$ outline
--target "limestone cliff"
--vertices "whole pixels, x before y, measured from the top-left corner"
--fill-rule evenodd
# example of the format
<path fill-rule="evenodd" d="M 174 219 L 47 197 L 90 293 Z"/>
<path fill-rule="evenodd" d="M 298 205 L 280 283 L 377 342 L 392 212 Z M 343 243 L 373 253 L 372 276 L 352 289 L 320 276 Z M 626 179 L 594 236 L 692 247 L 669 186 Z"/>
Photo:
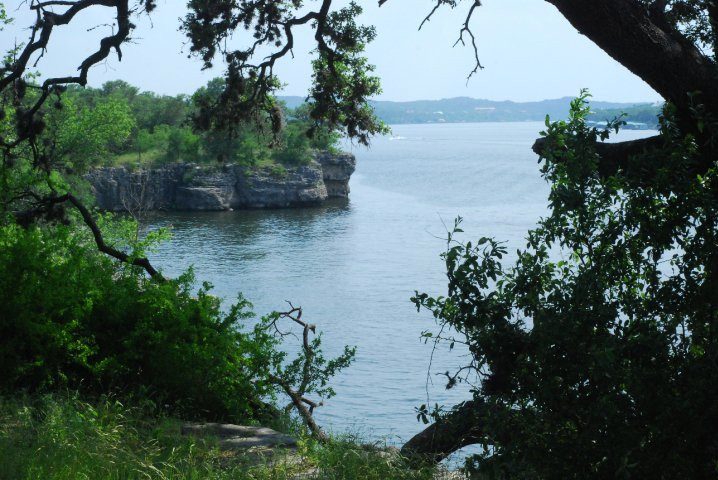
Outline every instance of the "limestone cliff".
<path fill-rule="evenodd" d="M 91 170 L 85 177 L 90 184 L 100 209 L 115 211 L 139 209 L 150 210 L 225 210 L 243 208 L 273 208 L 316 205 L 331 197 L 347 197 L 349 193 L 349 179 L 355 169 L 355 158 L 352 154 L 320 152 L 315 155 L 315 159 L 307 165 L 282 169 L 248 169 L 239 165 L 203 166 L 192 164 L 173 164 L 150 169 L 129 170 L 123 167 L 104 167 Z"/>

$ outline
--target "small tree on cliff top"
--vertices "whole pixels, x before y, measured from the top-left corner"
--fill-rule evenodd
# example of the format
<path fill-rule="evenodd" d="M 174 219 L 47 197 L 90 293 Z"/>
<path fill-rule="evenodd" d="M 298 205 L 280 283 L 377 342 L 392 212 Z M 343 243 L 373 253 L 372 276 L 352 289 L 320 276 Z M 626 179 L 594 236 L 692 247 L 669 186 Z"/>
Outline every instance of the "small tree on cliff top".
<path fill-rule="evenodd" d="M 415 301 L 461 333 L 473 356 L 466 369 L 480 377 L 473 397 L 406 444 L 406 453 L 426 453 L 438 458 L 464 444 L 481 443 L 485 450 L 475 464 L 483 473 L 502 478 L 627 477 L 714 477 L 716 473 L 716 354 L 716 302 L 718 287 L 716 139 L 718 107 L 718 3 L 713 0 L 549 0 L 575 28 L 656 90 L 668 103 L 660 135 L 648 139 L 614 144 L 602 143 L 607 134 L 585 126 L 585 97 L 573 104 L 570 122 L 550 124 L 534 148 L 543 160 L 542 172 L 551 184 L 551 214 L 530 235 L 515 267 L 505 270 L 499 262 L 503 247 L 485 238 L 476 245 L 451 245 L 446 255 L 450 295 L 435 300 L 418 294 Z M 262 116 L 278 119 L 273 93 L 279 85 L 273 66 L 291 52 L 296 28 L 313 28 L 317 44 L 310 116 L 314 122 L 338 128 L 364 143 L 381 129 L 366 101 L 380 89 L 363 54 L 364 44 L 374 38 L 374 28 L 356 25 L 359 5 L 334 10 L 332 0 L 311 2 L 316 9 L 300 10 L 305 2 L 253 0 L 188 1 L 190 12 L 182 24 L 194 52 L 209 66 L 218 59 L 227 63 L 226 86 L 217 103 L 206 106 L 197 123 L 202 128 L 231 128 L 235 123 Z M 52 163 L 52 142 L 44 139 L 43 109 L 69 83 L 86 84 L 89 68 L 120 49 L 133 30 L 132 16 L 155 10 L 155 1 L 145 0 L 133 8 L 128 0 L 31 1 L 26 6 L 38 14 L 26 45 L 11 55 L 0 74 L 5 116 L 2 127 L 3 178 L 16 178 L 14 190 L 2 189 L 3 206 L 22 206 L 39 217 L 62 200 L 83 208 L 55 174 L 63 167 Z M 28 67 L 44 50 L 55 27 L 71 23 L 78 13 L 93 6 L 105 6 L 116 18 L 116 28 L 81 65 L 78 73 L 32 85 L 22 79 Z M 434 0 L 428 18 L 441 7 L 465 9 L 460 35 L 476 53 L 474 73 L 481 67 L 470 20 L 482 3 L 478 0 Z M 227 49 L 224 39 L 245 28 L 252 36 L 240 49 Z M 566 259 L 555 263 L 549 256 L 549 246 L 561 247 Z M 153 271 L 147 259 L 125 259 Z M 263 47 L 275 49 L 267 58 Z M 450 373 L 450 384 L 460 378 Z"/>

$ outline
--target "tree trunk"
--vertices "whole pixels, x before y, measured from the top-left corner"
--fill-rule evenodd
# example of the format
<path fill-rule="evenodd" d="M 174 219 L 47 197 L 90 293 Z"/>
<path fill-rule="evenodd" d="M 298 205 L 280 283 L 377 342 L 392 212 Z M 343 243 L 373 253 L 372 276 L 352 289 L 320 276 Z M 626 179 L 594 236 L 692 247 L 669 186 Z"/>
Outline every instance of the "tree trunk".
<path fill-rule="evenodd" d="M 402 454 L 418 464 L 425 462 L 438 463 L 456 450 L 483 440 L 486 436 L 482 434 L 480 422 L 481 414 L 486 407 L 485 403 L 473 400 L 462 404 L 448 415 L 425 429 L 410 439 L 401 449 Z"/>
<path fill-rule="evenodd" d="M 574 27 L 617 61 L 641 78 L 667 100 L 675 104 L 680 111 L 686 111 L 691 102 L 687 93 L 702 92 L 700 99 L 711 111 L 718 111 L 718 69 L 714 61 L 699 51 L 693 43 L 674 30 L 663 17 L 663 12 L 649 11 L 648 7 L 637 0 L 545 0 L 555 6 Z"/>

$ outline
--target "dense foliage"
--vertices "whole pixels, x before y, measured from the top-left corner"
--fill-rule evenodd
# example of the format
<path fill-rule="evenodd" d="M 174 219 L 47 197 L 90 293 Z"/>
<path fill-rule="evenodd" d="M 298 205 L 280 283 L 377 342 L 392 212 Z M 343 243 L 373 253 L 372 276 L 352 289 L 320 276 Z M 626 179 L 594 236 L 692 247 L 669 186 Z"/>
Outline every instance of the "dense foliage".
<path fill-rule="evenodd" d="M 450 245 L 445 257 L 449 276 L 449 295 L 436 298 L 416 294 L 416 305 L 431 310 L 442 325 L 457 332 L 448 341 L 468 344 L 471 362 L 449 378 L 449 386 L 475 373 L 474 398 L 445 415 L 435 411 L 437 422 L 406 444 L 438 458 L 461 445 L 478 442 L 484 448 L 471 465 L 482 476 L 501 478 L 715 478 L 717 461 L 716 296 L 718 281 L 716 162 L 718 147 L 718 6 L 711 0 L 548 0 L 583 35 L 649 84 L 667 101 L 659 137 L 610 147 L 600 142 L 610 134 L 589 126 L 584 96 L 574 104 L 569 122 L 548 123 L 541 154 L 543 174 L 551 184 L 551 214 L 531 232 L 514 268 L 502 266 L 503 246 L 492 240 Z M 121 145 L 120 138 L 104 141 L 109 130 L 101 127 L 87 145 L 75 140 L 83 128 L 68 128 L 63 140 L 63 93 L 69 84 L 87 85 L 89 69 L 120 50 L 135 28 L 134 17 L 157 9 L 157 1 L 100 0 L 26 2 L 38 14 L 28 33 L 28 42 L 12 49 L 0 71 L 0 90 L 2 94 L 0 196 L 7 282 L 25 308 L 8 301 L 13 315 L 31 312 L 21 347 L 29 342 L 33 356 L 7 346 L 10 381 L 42 385 L 79 377 L 74 371 L 86 369 L 94 384 L 115 361 L 94 364 L 95 338 L 75 326 L 76 319 L 96 321 L 92 294 L 117 306 L 124 299 L 138 319 L 153 319 L 172 332 L 166 316 L 176 305 L 189 310 L 179 318 L 198 318 L 201 331 L 227 319 L 204 292 L 192 299 L 183 281 L 165 282 L 146 260 L 107 247 L 91 214 L 71 192 L 81 189 L 73 173 Z M 272 94 L 282 85 L 274 73 L 275 64 L 291 54 L 296 29 L 309 28 L 317 44 L 307 132 L 340 130 L 362 143 L 385 129 L 366 102 L 381 90 L 364 55 L 365 44 L 375 38 L 374 28 L 357 25 L 358 3 L 335 9 L 332 1 L 192 0 L 182 25 L 193 51 L 208 67 L 221 60 L 227 67 L 223 88 L 200 94 L 192 125 L 209 136 L 215 160 L 227 161 L 238 148 L 262 162 L 261 146 L 239 133 L 245 122 L 267 127 L 276 143 L 284 119 Z M 27 72 L 45 55 L 54 28 L 70 24 L 84 9 L 101 6 L 113 16 L 111 31 L 69 76 L 47 78 L 39 86 Z M 180 157 L 204 152 L 200 141 L 159 119 L 152 130 L 121 122 L 122 106 L 103 104 L 114 115 L 140 155 L 158 147 Z M 63 263 L 85 261 L 73 255 L 75 227 L 63 208 L 70 203 L 81 214 L 101 251 L 127 264 L 144 267 L 152 281 L 135 276 L 128 288 L 123 267 L 112 271 L 91 263 L 91 271 L 63 269 Z M 425 22 L 443 7 L 466 8 L 457 43 L 473 46 L 476 73 L 481 67 L 471 21 L 481 1 L 436 0 Z M 68 295 L 68 311 L 43 284 L 59 283 L 61 271 L 80 292 Z M 102 273 L 99 294 L 84 280 L 94 268 Z M 57 370 L 48 364 L 36 338 L 45 339 Z M 125 352 L 130 370 L 145 367 L 135 353 Z M 92 113 L 76 102 L 69 119 Z M 132 378 L 120 367 L 112 374 L 133 387 Z M 51 314 L 28 306 L 39 295 Z M 44 263 L 31 258 L 25 244 L 44 254 Z M 237 42 L 226 41 L 243 28 L 251 33 Z M 327 362 L 317 373 L 329 374 L 334 363 Z M 175 365 L 176 352 L 167 352 L 170 367 Z M 115 283 L 130 296 L 112 293 Z M 135 329 L 134 316 L 122 320 Z M 8 20 L 0 8 L 0 26 Z"/>
<path fill-rule="evenodd" d="M 308 114 L 309 107 L 305 105 L 291 111 L 278 102 L 276 107 L 282 127 L 281 131 L 274 131 L 269 117 L 225 128 L 218 128 L 202 124 L 201 109 L 217 100 L 224 88 L 224 80 L 217 77 L 191 95 L 160 96 L 150 92 L 140 92 L 138 88 L 120 80 L 105 83 L 101 88 L 69 88 L 58 102 L 59 112 L 53 112 L 53 139 L 69 137 L 73 142 L 70 147 L 77 145 L 85 151 L 58 146 L 58 153 L 84 159 L 92 165 L 126 164 L 131 166 L 154 165 L 171 162 L 218 163 L 236 163 L 250 167 L 279 163 L 288 166 L 310 162 L 314 150 L 333 150 L 339 138 L 339 134 L 320 127 L 312 127 Z M 104 142 L 97 146 L 80 141 L 88 137 Z M 113 135 L 102 135 L 104 125 L 112 129 Z M 310 138 L 306 132 L 311 128 L 315 129 Z"/>
<path fill-rule="evenodd" d="M 20 390 L 37 391 L 76 388 L 93 393 L 116 391 L 126 395 L 148 394 L 158 402 L 182 408 L 190 415 L 250 417 L 259 406 L 258 400 L 272 393 L 267 378 L 273 363 L 277 361 L 276 340 L 265 329 L 241 330 L 242 324 L 251 315 L 246 301 L 241 299 L 226 312 L 221 311 L 219 299 L 210 295 L 206 285 L 194 294 L 191 272 L 162 284 L 146 278 L 135 269 L 120 265 L 97 252 L 90 237 L 72 226 L 57 225 L 24 229 L 11 224 L 0 228 L 0 285 L 4 298 L 0 308 L 0 389 L 6 393 Z"/>
<path fill-rule="evenodd" d="M 714 401 L 718 388 L 718 295 L 718 206 L 716 190 L 718 170 L 713 166 L 703 175 L 691 174 L 699 160 L 693 138 L 679 134 L 668 110 L 662 120 L 664 167 L 650 169 L 646 158 L 634 157 L 629 168 L 640 169 L 643 181 L 640 185 L 620 174 L 597 176 L 596 140 L 607 138 L 610 132 L 586 125 L 589 110 L 585 94 L 573 103 L 569 121 L 547 122 L 542 173 L 551 186 L 550 215 L 529 233 L 526 248 L 518 251 L 516 265 L 507 269 L 500 262 L 507 249 L 493 239 L 483 238 L 476 242 L 459 243 L 459 225 L 449 237 L 449 250 L 444 254 L 449 278 L 448 296 L 434 298 L 417 293 L 415 305 L 429 309 L 443 327 L 442 341 L 466 343 L 472 361 L 450 377 L 450 385 L 467 380 L 474 385 L 473 407 L 456 420 L 474 425 L 470 434 L 484 450 L 472 460 L 471 467 L 489 478 L 714 478 L 718 468 L 718 407 Z M 452 413 L 436 415 L 440 421 L 451 421 Z M 457 333 L 447 339 L 446 330 Z"/>

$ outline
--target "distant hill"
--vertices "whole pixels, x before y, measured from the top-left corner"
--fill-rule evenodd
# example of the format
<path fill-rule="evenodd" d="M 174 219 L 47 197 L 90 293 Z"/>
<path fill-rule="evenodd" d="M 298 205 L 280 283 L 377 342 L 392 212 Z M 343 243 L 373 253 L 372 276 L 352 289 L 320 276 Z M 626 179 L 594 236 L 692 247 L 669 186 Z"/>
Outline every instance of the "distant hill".
<path fill-rule="evenodd" d="M 429 123 L 501 122 L 506 121 L 543 121 L 547 114 L 554 120 L 567 118 L 570 103 L 573 97 L 565 97 L 558 99 L 529 102 L 495 101 L 465 97 L 457 97 L 443 100 L 423 100 L 404 102 L 378 101 L 372 102 L 378 117 L 388 124 Z M 597 122 L 602 122 L 623 112 L 632 113 L 626 120 L 638 124 L 655 125 L 659 107 L 653 104 L 627 103 L 592 101 L 591 105 L 595 112 L 591 119 Z M 288 107 L 293 108 L 304 103 L 304 97 L 287 96 L 279 98 L 286 102 Z"/>

